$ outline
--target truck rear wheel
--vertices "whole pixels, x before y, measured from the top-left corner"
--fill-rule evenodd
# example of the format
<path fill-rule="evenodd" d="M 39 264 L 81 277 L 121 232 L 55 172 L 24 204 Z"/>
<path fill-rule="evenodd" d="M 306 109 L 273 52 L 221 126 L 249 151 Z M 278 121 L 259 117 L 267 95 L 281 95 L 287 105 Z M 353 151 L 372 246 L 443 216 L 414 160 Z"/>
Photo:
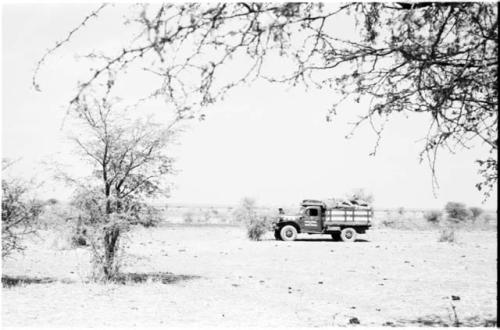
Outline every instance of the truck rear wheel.
<path fill-rule="evenodd" d="M 356 239 L 357 234 L 355 230 L 352 228 L 345 228 L 341 231 L 340 236 L 343 242 L 354 242 Z"/>
<path fill-rule="evenodd" d="M 290 225 L 286 225 L 280 229 L 280 236 L 283 241 L 292 241 L 296 239 L 297 235 L 297 230 L 294 226 Z"/>
<path fill-rule="evenodd" d="M 331 235 L 331 236 L 334 242 L 335 241 L 340 241 L 341 239 L 341 232 L 333 232 Z"/>

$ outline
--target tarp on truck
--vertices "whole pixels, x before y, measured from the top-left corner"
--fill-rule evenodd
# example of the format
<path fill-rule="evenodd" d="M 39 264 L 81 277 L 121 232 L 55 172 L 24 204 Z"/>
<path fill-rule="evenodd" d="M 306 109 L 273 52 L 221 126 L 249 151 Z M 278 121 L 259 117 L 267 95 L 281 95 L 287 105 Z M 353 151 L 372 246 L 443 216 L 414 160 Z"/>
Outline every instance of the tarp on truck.
<path fill-rule="evenodd" d="M 323 201 L 327 209 L 334 208 L 344 208 L 365 209 L 371 209 L 370 205 L 366 202 L 362 200 L 356 200 L 354 199 L 352 200 L 336 198 L 330 198 L 328 199 L 323 200 Z"/>

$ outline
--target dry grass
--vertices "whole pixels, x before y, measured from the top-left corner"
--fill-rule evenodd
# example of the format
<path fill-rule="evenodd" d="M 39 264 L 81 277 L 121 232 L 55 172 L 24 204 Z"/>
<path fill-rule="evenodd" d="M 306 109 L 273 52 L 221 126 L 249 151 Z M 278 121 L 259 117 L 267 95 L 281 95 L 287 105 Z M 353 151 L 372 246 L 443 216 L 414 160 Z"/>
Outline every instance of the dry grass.
<path fill-rule="evenodd" d="M 248 241 L 244 228 L 219 226 L 215 227 L 174 226 L 162 228 L 134 230 L 125 242 L 127 255 L 123 269 L 125 284 L 95 284 L 86 282 L 90 272 L 90 253 L 84 248 L 58 250 L 41 240 L 30 244 L 24 256 L 4 262 L 3 275 L 56 279 L 50 283 L 23 283 L 2 289 L 2 326 L 159 326 L 288 326 L 397 325 L 452 325 L 450 295 L 460 296 L 460 301 L 453 301 L 461 324 L 493 324 L 496 320 L 496 233 L 481 231 L 460 233 L 461 240 L 456 244 L 438 243 L 439 232 L 383 229 L 369 231 L 360 242 L 353 244 L 334 242 L 327 236 L 300 236 L 301 240 L 294 242 L 275 241 L 268 232 L 260 242 Z"/>

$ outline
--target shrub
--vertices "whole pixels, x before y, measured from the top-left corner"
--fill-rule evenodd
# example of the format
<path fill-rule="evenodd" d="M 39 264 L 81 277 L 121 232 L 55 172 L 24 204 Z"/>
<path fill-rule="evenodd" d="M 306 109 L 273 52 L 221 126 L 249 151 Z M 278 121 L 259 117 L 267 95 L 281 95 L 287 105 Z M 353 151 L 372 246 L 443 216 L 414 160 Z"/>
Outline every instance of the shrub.
<path fill-rule="evenodd" d="M 441 211 L 433 210 L 424 213 L 424 217 L 429 223 L 433 223 L 434 224 L 439 223 L 442 218 L 443 213 Z"/>
<path fill-rule="evenodd" d="M 184 223 L 189 224 L 193 223 L 193 213 L 192 211 L 188 211 L 184 213 L 183 216 Z"/>
<path fill-rule="evenodd" d="M 482 208 L 478 207 L 470 207 L 469 209 L 472 215 L 472 220 L 474 221 L 478 220 L 480 216 L 484 213 L 484 210 Z"/>
<path fill-rule="evenodd" d="M 483 220 L 485 224 L 496 223 L 497 221 L 495 220 L 497 220 L 495 216 L 491 215 L 492 214 L 485 213 L 483 216 Z"/>
<path fill-rule="evenodd" d="M 258 214 L 255 200 L 247 197 L 241 201 L 239 206 L 235 209 L 234 214 L 237 223 L 241 223 L 245 225 L 247 230 L 247 235 L 249 239 L 259 241 L 268 228 L 268 221 L 266 216 L 260 215 Z"/>
<path fill-rule="evenodd" d="M 445 206 L 446 220 L 443 224 L 441 228 L 440 233 L 439 242 L 449 242 L 451 243 L 456 242 L 456 230 L 461 226 L 467 221 L 471 219 L 475 221 L 476 217 L 480 217 L 478 216 L 484 211 L 479 208 L 468 208 L 464 203 L 454 202 L 448 202 Z"/>
<path fill-rule="evenodd" d="M 25 249 L 21 242 L 23 236 L 36 232 L 34 225 L 43 209 L 43 205 L 35 200 L 28 198 L 29 188 L 26 183 L 16 180 L 2 180 L 2 258 L 6 257 L 14 251 L 19 251 Z"/>
<path fill-rule="evenodd" d="M 229 223 L 230 223 L 229 218 L 228 216 L 224 214 L 220 214 L 219 217 L 219 222 L 224 224 Z"/>
<path fill-rule="evenodd" d="M 472 217 L 472 212 L 468 209 L 464 203 L 452 202 L 448 202 L 445 206 L 445 211 L 447 215 L 447 220 L 451 222 L 458 223 L 464 222 Z"/>
<path fill-rule="evenodd" d="M 160 209 L 156 207 L 146 203 L 136 201 L 132 207 L 130 207 L 129 215 L 130 217 L 130 224 L 135 225 L 141 225 L 145 227 L 154 227 L 158 226 L 162 219 L 162 213 Z"/>
<path fill-rule="evenodd" d="M 381 226 L 390 228 L 395 226 L 395 221 L 391 218 L 384 218 L 384 219 L 380 221 Z"/>
<path fill-rule="evenodd" d="M 59 203 L 59 201 L 55 198 L 49 198 L 45 203 L 48 205 L 54 205 Z"/>
<path fill-rule="evenodd" d="M 441 228 L 440 233 L 439 242 L 449 242 L 451 243 L 456 242 L 456 229 L 467 220 L 472 218 L 472 211 L 466 207 L 465 203 L 453 202 L 449 202 L 445 205 L 446 219 Z"/>
<path fill-rule="evenodd" d="M 265 234 L 268 229 L 268 221 L 267 217 L 259 216 L 257 216 L 257 217 L 253 219 L 246 225 L 248 238 L 252 240 L 257 241 L 261 240 L 261 237 Z"/>
<path fill-rule="evenodd" d="M 456 242 L 456 238 L 455 229 L 453 226 L 449 226 L 441 228 L 440 232 L 440 236 L 438 240 L 440 242 L 447 242 L 451 243 Z"/>
<path fill-rule="evenodd" d="M 210 223 L 212 217 L 211 212 L 210 210 L 204 210 L 201 218 L 201 222 L 206 223 Z"/>

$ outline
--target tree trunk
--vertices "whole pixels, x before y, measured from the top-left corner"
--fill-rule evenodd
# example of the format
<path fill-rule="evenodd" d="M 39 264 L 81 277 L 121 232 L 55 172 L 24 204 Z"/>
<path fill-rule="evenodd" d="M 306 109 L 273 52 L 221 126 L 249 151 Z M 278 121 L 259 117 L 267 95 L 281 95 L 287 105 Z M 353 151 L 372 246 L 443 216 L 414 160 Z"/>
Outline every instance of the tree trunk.
<path fill-rule="evenodd" d="M 111 214 L 112 213 L 111 211 L 110 190 L 110 185 L 106 183 L 105 184 L 105 191 L 106 203 L 106 207 L 105 211 L 107 215 Z"/>
<path fill-rule="evenodd" d="M 112 280 L 116 274 L 117 268 L 115 257 L 116 252 L 118 248 L 118 239 L 120 234 L 120 230 L 117 226 L 113 226 L 105 231 L 104 238 L 104 247 L 105 251 L 104 256 L 103 273 L 104 271 L 105 280 L 108 281 Z"/>

